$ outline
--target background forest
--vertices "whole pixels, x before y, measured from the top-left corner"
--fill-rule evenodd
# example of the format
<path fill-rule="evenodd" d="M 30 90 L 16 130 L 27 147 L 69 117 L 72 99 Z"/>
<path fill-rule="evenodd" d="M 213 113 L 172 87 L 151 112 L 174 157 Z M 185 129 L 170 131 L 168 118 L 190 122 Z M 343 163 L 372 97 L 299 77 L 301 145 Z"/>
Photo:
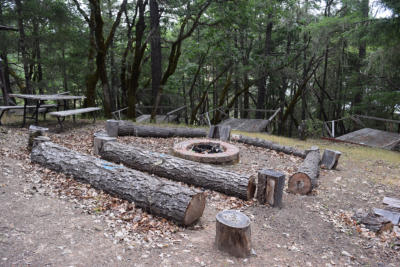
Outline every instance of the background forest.
<path fill-rule="evenodd" d="M 112 111 L 127 107 L 125 117 L 133 120 L 141 113 L 156 115 L 186 106 L 182 113 L 185 122 L 194 125 L 205 124 L 207 115 L 214 125 L 226 117 L 267 119 L 280 107 L 280 111 L 269 130 L 282 135 L 297 135 L 298 126 L 304 121 L 309 131 L 318 134 L 322 129 L 322 122 L 344 118 L 357 114 L 392 119 L 400 118 L 400 1 L 394 0 L 323 0 L 319 1 L 269 0 L 168 0 L 24 0 L 4 1 L 0 3 L 0 24 L 15 28 L 0 31 L 0 50 L 2 74 L 2 104 L 9 105 L 15 104 L 15 99 L 7 97 L 12 92 L 40 94 L 68 91 L 75 95 L 86 95 L 85 106 L 102 106 L 105 117 L 111 117 Z M 352 126 L 352 120 L 343 120 L 338 123 L 338 133 L 348 132 Z M 379 121 L 369 126 L 395 131 L 399 130 Z"/>

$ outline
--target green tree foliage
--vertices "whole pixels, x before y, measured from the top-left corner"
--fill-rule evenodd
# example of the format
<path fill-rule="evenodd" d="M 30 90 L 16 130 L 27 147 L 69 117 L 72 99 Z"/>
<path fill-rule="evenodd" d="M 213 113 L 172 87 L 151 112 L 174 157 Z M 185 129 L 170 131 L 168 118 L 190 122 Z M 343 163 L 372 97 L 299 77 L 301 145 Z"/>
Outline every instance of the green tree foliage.
<path fill-rule="evenodd" d="M 238 0 L 234 1 L 198 0 L 191 1 L 183 0 L 128 0 L 125 5 L 123 1 L 109 0 L 62 1 L 58 0 L 20 0 L 22 9 L 19 18 L 15 2 L 1 2 L 0 23 L 18 28 L 18 18 L 23 20 L 28 68 L 27 78 L 24 72 L 19 32 L 1 32 L 1 57 L 7 61 L 12 90 L 24 92 L 26 78 L 30 82 L 35 93 L 51 93 L 67 89 L 75 94 L 86 94 L 89 105 L 103 105 L 108 117 L 111 111 L 128 106 L 127 115 L 131 120 L 141 113 L 156 115 L 185 105 L 187 109 L 183 113 L 186 122 L 192 124 L 217 123 L 227 117 L 267 119 L 276 108 L 282 110 L 271 125 L 273 129 L 281 134 L 292 135 L 304 119 L 310 125 L 323 125 L 323 121 L 334 120 L 356 114 L 398 119 L 400 110 L 400 3 L 394 0 L 380 0 L 380 9 L 390 11 L 390 16 L 376 17 L 369 0 L 309 0 L 305 1 L 285 0 Z M 350 123 L 339 122 L 336 132 L 343 133 L 353 129 Z"/>

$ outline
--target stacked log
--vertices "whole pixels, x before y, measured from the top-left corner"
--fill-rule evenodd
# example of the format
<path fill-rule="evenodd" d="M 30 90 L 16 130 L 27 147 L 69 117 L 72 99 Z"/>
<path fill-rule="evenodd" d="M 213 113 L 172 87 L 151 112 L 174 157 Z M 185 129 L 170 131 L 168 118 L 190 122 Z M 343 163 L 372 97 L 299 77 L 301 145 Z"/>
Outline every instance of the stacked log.
<path fill-rule="evenodd" d="M 146 125 L 140 125 L 125 121 L 119 121 L 118 128 L 118 136 L 126 136 L 149 137 L 157 137 L 161 138 L 180 137 L 186 137 L 190 138 L 199 137 L 206 137 L 208 132 L 204 129 L 181 127 L 172 128 L 174 127 L 161 127 Z"/>
<path fill-rule="evenodd" d="M 303 162 L 298 169 L 298 171 L 289 178 L 288 186 L 288 190 L 292 193 L 305 195 L 311 192 L 313 188 L 315 188 L 318 184 L 319 168 L 321 158 L 320 153 L 318 147 L 312 147 L 311 150 L 306 151 L 307 155 Z"/>
<path fill-rule="evenodd" d="M 209 165 L 191 161 L 160 153 L 153 152 L 119 143 L 115 142 L 109 142 L 105 144 L 100 152 L 101 157 L 106 160 L 118 163 L 122 163 L 128 167 L 153 174 L 170 179 L 205 188 L 243 199 L 248 200 L 252 198 L 254 194 L 256 185 L 253 177 L 249 175 L 242 175 Z"/>
<path fill-rule="evenodd" d="M 161 216 L 175 221 L 179 224 L 186 225 L 190 225 L 202 216 L 205 206 L 205 196 L 203 192 L 185 187 L 175 182 L 165 181 L 156 177 L 99 159 L 92 156 L 82 154 L 50 142 L 36 143 L 32 150 L 31 157 L 32 162 L 38 163 L 52 170 L 64 173 L 72 176 L 76 179 L 83 182 L 88 183 L 95 188 L 103 190 L 108 193 L 135 203 L 135 205 L 142 208 L 155 215 Z"/>
<path fill-rule="evenodd" d="M 249 137 L 240 135 L 232 136 L 232 140 L 242 143 L 259 147 L 261 147 L 273 150 L 287 154 L 297 156 L 302 158 L 306 158 L 306 154 L 304 150 L 301 150 L 293 147 L 280 145 L 267 140 L 256 138 Z"/>

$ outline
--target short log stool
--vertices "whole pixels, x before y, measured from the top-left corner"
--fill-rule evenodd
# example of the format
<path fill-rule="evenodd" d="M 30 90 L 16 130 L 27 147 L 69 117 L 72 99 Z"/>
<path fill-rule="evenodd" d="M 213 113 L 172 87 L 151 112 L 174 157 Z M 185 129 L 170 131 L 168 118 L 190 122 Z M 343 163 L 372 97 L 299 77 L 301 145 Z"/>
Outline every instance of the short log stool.
<path fill-rule="evenodd" d="M 113 137 L 118 137 L 118 133 L 119 121 L 115 120 L 107 120 L 106 123 L 106 131 L 108 135 L 108 136 Z"/>
<path fill-rule="evenodd" d="M 231 130 L 231 126 L 226 126 L 214 125 L 212 126 L 211 126 L 207 137 L 209 138 L 218 139 L 222 141 L 229 141 L 230 139 Z"/>
<path fill-rule="evenodd" d="M 32 148 L 34 139 L 39 136 L 45 136 L 46 132 L 48 132 L 49 129 L 33 125 L 30 125 L 29 129 L 29 133 L 28 146 L 27 145 L 28 150 L 31 150 Z"/>
<path fill-rule="evenodd" d="M 219 250 L 227 252 L 232 255 L 236 257 L 246 257 L 250 255 L 251 245 L 251 236 L 250 219 L 244 214 L 238 211 L 234 210 L 225 210 L 218 213 L 216 217 L 216 240 L 215 238 L 216 245 Z"/>
<path fill-rule="evenodd" d="M 96 136 L 95 134 L 93 145 L 94 145 L 93 150 L 94 148 L 94 153 L 97 155 L 99 155 L 102 150 L 104 145 L 108 142 L 115 142 L 118 140 L 114 137 L 106 136 L 100 136 L 102 135 Z"/>
<path fill-rule="evenodd" d="M 285 182 L 285 175 L 279 172 L 275 171 L 271 169 L 263 169 L 258 174 L 257 199 L 261 204 L 265 204 L 266 202 L 273 207 L 277 207 L 281 208 L 282 204 L 283 190 Z"/>
<path fill-rule="evenodd" d="M 341 152 L 332 150 L 325 149 L 322 158 L 321 163 L 321 167 L 327 169 L 335 169 L 337 166 L 339 159 L 341 155 Z"/>

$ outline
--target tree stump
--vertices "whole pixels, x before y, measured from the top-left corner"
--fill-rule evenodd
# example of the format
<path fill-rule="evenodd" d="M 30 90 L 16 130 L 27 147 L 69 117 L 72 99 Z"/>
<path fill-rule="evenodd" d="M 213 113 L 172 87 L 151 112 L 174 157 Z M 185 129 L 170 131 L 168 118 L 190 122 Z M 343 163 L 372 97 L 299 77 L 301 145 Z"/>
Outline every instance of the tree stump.
<path fill-rule="evenodd" d="M 118 140 L 114 137 L 106 136 L 96 136 L 95 135 L 93 144 L 94 146 L 94 153 L 97 155 L 99 155 L 101 152 L 103 148 L 104 144 L 105 144 L 108 142 L 115 142 Z"/>
<path fill-rule="evenodd" d="M 119 122 L 120 121 L 114 120 L 107 120 L 106 125 L 106 131 L 108 135 L 108 136 L 112 137 L 116 137 L 118 136 Z"/>
<path fill-rule="evenodd" d="M 285 175 L 279 172 L 277 172 L 271 169 L 265 169 L 258 172 L 257 200 L 262 204 L 267 203 L 273 207 L 282 207 L 282 202 L 283 190 L 285 182 Z"/>
<path fill-rule="evenodd" d="M 250 221 L 248 217 L 244 214 L 238 211 L 234 210 L 225 210 L 218 213 L 216 217 L 216 245 L 219 250 L 227 252 L 232 255 L 236 257 L 246 257 L 250 255 L 251 245 L 251 234 Z"/>
<path fill-rule="evenodd" d="M 230 140 L 231 126 L 228 126 L 214 125 L 210 127 L 210 130 L 208 134 L 208 138 L 218 139 L 222 141 L 226 141 Z"/>
<path fill-rule="evenodd" d="M 28 150 L 31 150 L 33 145 L 33 141 L 36 137 L 40 136 L 44 136 L 45 134 L 49 129 L 33 125 L 30 125 L 29 129 L 29 133 L 28 146 L 27 145 Z"/>
<path fill-rule="evenodd" d="M 289 179 L 288 186 L 288 190 L 292 193 L 296 193 L 304 195 L 310 193 L 318 184 L 317 179 L 319 175 L 320 153 L 318 147 L 313 147 L 309 150 L 306 150 L 306 157 L 296 173 L 292 175 Z"/>
<path fill-rule="evenodd" d="M 338 161 L 341 155 L 341 152 L 337 151 L 331 150 L 326 149 L 323 154 L 321 162 L 321 167 L 323 168 L 330 169 L 334 169 L 337 167 Z"/>

